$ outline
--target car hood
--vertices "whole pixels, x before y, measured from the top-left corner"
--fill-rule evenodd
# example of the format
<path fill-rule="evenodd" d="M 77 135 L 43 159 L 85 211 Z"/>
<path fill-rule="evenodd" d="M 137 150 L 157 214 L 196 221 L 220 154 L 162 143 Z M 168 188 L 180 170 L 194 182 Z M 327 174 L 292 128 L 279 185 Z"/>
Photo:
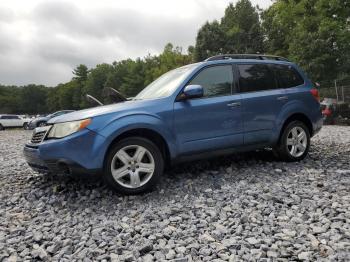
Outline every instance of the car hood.
<path fill-rule="evenodd" d="M 50 124 L 73 121 L 89 118 L 102 115 L 116 112 L 125 110 L 132 109 L 139 107 L 141 103 L 141 101 L 136 101 L 132 100 L 134 101 L 127 101 L 109 105 L 101 106 L 96 107 L 77 111 L 56 117 L 53 118 L 48 121 L 49 125 Z"/>

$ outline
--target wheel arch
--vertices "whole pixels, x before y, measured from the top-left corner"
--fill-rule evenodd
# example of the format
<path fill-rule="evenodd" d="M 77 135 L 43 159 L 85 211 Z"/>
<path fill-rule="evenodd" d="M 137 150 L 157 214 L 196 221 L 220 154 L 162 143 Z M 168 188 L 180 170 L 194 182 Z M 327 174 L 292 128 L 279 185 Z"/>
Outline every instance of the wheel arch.
<path fill-rule="evenodd" d="M 293 121 L 300 121 L 304 123 L 307 127 L 311 138 L 313 135 L 313 126 L 311 120 L 305 114 L 301 113 L 294 113 L 288 117 L 283 123 L 283 124 L 280 129 L 278 138 L 278 142 L 279 142 L 283 133 L 283 132 L 287 126 L 287 125 Z"/>
<path fill-rule="evenodd" d="M 171 154 L 169 146 L 164 137 L 158 132 L 152 129 L 148 128 L 134 128 L 125 131 L 116 136 L 109 144 L 107 149 L 104 155 L 104 159 L 103 161 L 105 166 L 105 162 L 110 151 L 117 143 L 123 139 L 130 137 L 140 137 L 145 138 L 153 142 L 160 150 L 164 158 L 165 165 L 169 165 L 171 161 Z"/>

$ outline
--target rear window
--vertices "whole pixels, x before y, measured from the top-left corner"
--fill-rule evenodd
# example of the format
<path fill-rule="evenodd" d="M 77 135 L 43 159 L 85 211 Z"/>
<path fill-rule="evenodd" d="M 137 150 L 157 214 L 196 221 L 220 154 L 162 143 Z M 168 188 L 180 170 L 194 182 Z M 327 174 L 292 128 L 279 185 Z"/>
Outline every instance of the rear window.
<path fill-rule="evenodd" d="M 239 74 L 239 80 L 240 92 L 250 92 L 268 90 L 277 88 L 276 83 L 273 74 L 268 65 L 264 64 L 240 64 L 236 66 L 238 66 Z"/>
<path fill-rule="evenodd" d="M 284 65 L 271 65 L 271 67 L 275 74 L 278 81 L 279 88 L 289 88 L 298 86 L 304 84 L 304 80 L 301 76 L 292 66 Z"/>

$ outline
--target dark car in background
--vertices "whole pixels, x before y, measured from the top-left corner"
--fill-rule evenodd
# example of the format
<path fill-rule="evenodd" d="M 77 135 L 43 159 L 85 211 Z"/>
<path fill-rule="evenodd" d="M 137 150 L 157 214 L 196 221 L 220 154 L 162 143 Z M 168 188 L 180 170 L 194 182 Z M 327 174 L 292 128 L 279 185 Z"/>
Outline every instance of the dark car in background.
<path fill-rule="evenodd" d="M 72 112 L 74 112 L 74 110 L 61 110 L 63 111 L 58 111 L 56 112 L 43 117 L 39 117 L 34 119 L 35 120 L 30 121 L 28 127 L 29 129 L 33 129 L 37 127 L 38 127 L 46 126 L 47 121 L 54 117 L 55 117 L 66 114 Z"/>

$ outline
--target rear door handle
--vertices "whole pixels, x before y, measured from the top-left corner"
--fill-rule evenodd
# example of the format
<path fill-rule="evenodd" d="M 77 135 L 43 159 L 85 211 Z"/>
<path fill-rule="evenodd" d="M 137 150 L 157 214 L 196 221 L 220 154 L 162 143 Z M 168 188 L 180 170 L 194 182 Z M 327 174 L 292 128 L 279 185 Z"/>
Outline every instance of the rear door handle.
<path fill-rule="evenodd" d="M 226 105 L 229 107 L 237 107 L 241 106 L 241 103 L 239 102 L 233 102 Z"/>
<path fill-rule="evenodd" d="M 282 101 L 288 100 L 288 96 L 280 96 L 282 97 L 277 97 L 277 100 Z"/>

